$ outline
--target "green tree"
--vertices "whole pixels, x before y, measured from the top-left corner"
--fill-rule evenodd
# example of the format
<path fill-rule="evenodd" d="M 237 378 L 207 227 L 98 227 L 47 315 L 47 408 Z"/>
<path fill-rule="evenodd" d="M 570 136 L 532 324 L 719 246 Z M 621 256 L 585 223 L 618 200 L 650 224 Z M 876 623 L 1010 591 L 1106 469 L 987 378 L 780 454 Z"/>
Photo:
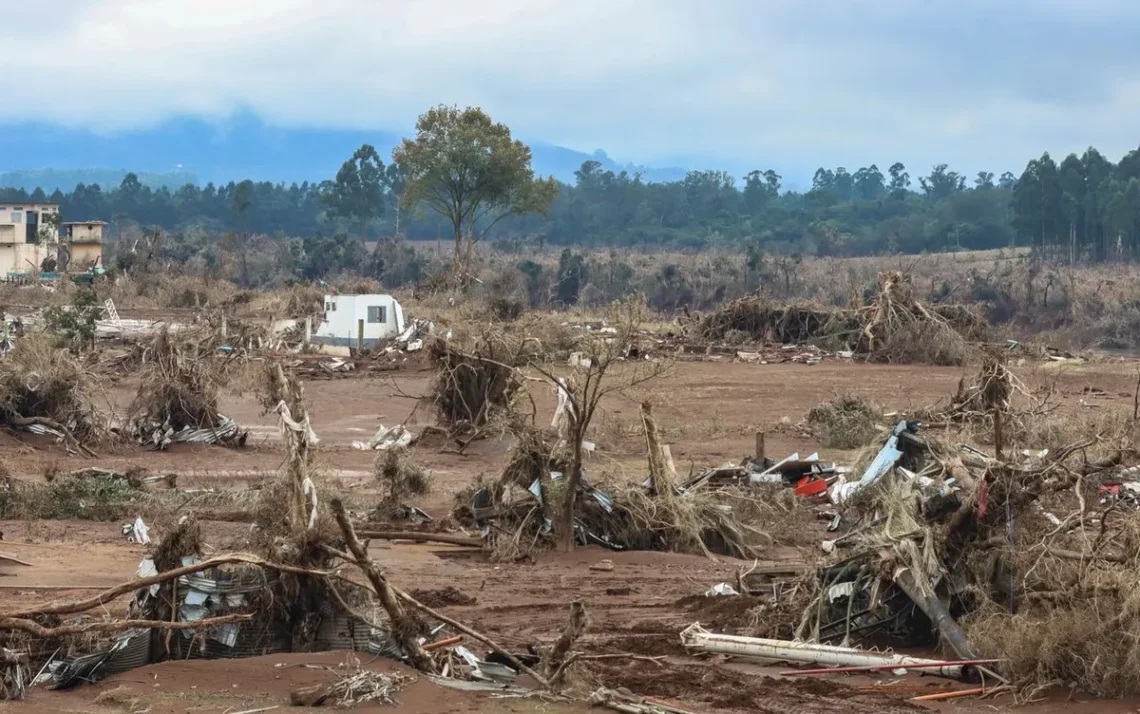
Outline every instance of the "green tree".
<path fill-rule="evenodd" d="M 935 200 L 945 199 L 958 192 L 965 190 L 966 178 L 954 171 L 948 171 L 948 164 L 938 164 L 932 170 L 931 174 L 926 177 L 919 177 L 920 185 L 926 195 Z"/>
<path fill-rule="evenodd" d="M 475 245 L 494 226 L 505 218 L 533 213 L 547 213 L 558 191 L 553 178 L 536 178 L 531 163 L 531 151 L 523 142 L 513 139 L 506 124 L 493 122 L 487 114 L 478 108 L 459 109 L 442 105 L 429 110 L 418 118 L 415 139 L 405 139 L 392 155 L 406 181 L 402 202 L 409 210 L 423 203 L 448 220 L 454 232 L 454 269 L 457 282 L 465 285 Z"/>
<path fill-rule="evenodd" d="M 854 175 L 854 193 L 857 198 L 863 200 L 872 200 L 880 197 L 885 193 L 886 189 L 884 182 L 885 178 L 876 165 L 872 164 L 868 167 L 860 168 Z"/>
<path fill-rule="evenodd" d="M 558 280 L 556 291 L 558 301 L 564 306 L 571 306 L 577 304 L 581 288 L 585 284 L 587 277 L 587 269 L 584 255 L 574 252 L 567 248 L 562 251 L 559 261 Z"/>
<path fill-rule="evenodd" d="M 384 214 L 386 199 L 385 192 L 391 178 L 375 148 L 365 143 L 339 169 L 333 182 L 325 184 L 321 193 L 321 201 L 326 207 L 330 216 L 348 221 L 356 221 L 359 225 L 360 237 L 362 241 L 366 238 L 368 223 Z"/>

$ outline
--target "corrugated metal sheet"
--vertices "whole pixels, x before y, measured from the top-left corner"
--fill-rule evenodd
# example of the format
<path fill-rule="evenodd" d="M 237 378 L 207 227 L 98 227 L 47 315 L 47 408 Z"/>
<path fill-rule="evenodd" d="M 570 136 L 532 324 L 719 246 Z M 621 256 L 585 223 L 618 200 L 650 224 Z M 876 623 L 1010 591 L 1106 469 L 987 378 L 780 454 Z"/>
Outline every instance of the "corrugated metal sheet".
<path fill-rule="evenodd" d="M 316 646 L 318 651 L 329 650 L 347 650 L 366 651 L 371 637 L 373 628 L 361 619 L 339 611 L 331 617 L 323 620 L 317 631 Z"/>
<path fill-rule="evenodd" d="M 251 657 L 290 652 L 292 648 L 292 633 L 288 624 L 280 621 L 270 622 L 263 618 L 256 618 L 249 622 L 241 623 L 235 644 L 232 648 L 210 637 L 210 633 L 198 631 L 182 631 L 176 642 L 171 641 L 177 657 L 187 659 L 222 659 Z"/>
<path fill-rule="evenodd" d="M 106 674 L 112 674 L 126 672 L 150 663 L 151 657 L 151 635 L 148 629 L 137 629 L 123 634 L 127 641 L 122 649 L 113 652 L 104 667 Z"/>

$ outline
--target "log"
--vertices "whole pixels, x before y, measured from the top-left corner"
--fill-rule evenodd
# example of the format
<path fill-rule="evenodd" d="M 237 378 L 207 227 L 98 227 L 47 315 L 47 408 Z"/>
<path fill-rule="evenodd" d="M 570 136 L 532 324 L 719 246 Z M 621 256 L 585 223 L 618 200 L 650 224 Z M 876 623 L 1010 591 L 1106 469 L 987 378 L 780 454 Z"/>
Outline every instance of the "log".
<path fill-rule="evenodd" d="M 392 540 L 402 540 L 414 542 L 433 542 L 459 546 L 480 548 L 484 545 L 482 539 L 448 534 L 393 531 L 368 531 L 359 531 L 358 536 L 367 539 Z"/>
<path fill-rule="evenodd" d="M 252 614 L 233 614 L 224 616 L 185 622 L 148 620 L 125 620 L 99 621 L 73 625 L 64 625 L 52 628 L 42 626 L 31 620 L 14 617 L 0 617 L 0 630 L 21 630 L 41 638 L 51 638 L 93 632 L 119 632 L 135 629 L 187 630 L 213 627 L 219 625 L 248 620 L 252 618 Z"/>
<path fill-rule="evenodd" d="M 76 602 L 54 603 L 38 608 L 0 613 L 0 618 L 15 617 L 33 617 L 39 615 L 63 615 L 81 613 L 97 607 L 101 607 L 121 596 L 152 585 L 164 583 L 182 576 L 202 571 L 222 564 L 239 563 L 246 563 L 290 573 L 326 577 L 329 573 L 273 563 L 249 554 L 230 554 L 214 557 L 192 565 L 173 569 L 154 576 L 137 579 L 108 589 L 93 597 Z"/>
<path fill-rule="evenodd" d="M 415 668 L 423 672 L 435 674 L 436 670 L 434 662 L 423 650 L 415 635 L 417 629 L 412 619 L 408 617 L 384 575 L 368 555 L 366 549 L 357 536 L 340 499 L 334 499 L 331 504 L 337 522 L 345 538 L 347 547 L 354 558 L 356 564 L 368 578 L 392 623 L 392 635 Z"/>

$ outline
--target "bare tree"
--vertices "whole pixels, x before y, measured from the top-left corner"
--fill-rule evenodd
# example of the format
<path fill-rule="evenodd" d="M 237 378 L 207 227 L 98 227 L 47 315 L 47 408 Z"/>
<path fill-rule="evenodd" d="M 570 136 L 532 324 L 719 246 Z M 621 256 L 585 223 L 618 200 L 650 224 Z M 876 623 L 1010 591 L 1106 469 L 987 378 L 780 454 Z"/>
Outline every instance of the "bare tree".
<path fill-rule="evenodd" d="M 568 454 L 568 465 L 559 516 L 555 520 L 557 545 L 565 552 L 574 549 L 573 529 L 577 499 L 583 477 L 583 447 L 590 425 L 602 402 L 607 396 L 645 383 L 666 373 L 672 363 L 659 360 L 645 360 L 633 356 L 647 311 L 644 298 L 636 297 L 614 304 L 613 313 L 615 325 L 610 329 L 593 331 L 588 334 L 574 360 L 574 369 L 569 377 L 559 377 L 548 365 L 532 364 L 533 368 L 549 380 L 560 392 L 560 408 L 556 418 L 556 425 Z"/>

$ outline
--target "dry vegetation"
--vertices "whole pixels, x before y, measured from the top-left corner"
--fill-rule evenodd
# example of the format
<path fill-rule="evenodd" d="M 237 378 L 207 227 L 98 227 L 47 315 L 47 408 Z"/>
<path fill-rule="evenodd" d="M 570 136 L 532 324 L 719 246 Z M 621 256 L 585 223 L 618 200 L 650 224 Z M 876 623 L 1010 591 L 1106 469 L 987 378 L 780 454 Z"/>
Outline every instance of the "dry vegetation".
<path fill-rule="evenodd" d="M 406 312 L 436 321 L 436 336 L 426 351 L 434 373 L 426 399 L 460 455 L 479 437 L 510 443 L 508 464 L 457 496 L 454 520 L 469 531 L 448 534 L 443 527 L 402 534 L 472 543 L 494 562 L 536 561 L 546 550 L 586 545 L 756 559 L 772 556 L 777 545 L 812 546 L 776 601 L 754 601 L 774 583 L 747 588 L 754 571 L 741 571 L 737 582 L 752 598 L 735 619 L 742 633 L 829 641 L 931 646 L 937 602 L 949 603 L 953 616 L 936 628 L 948 653 L 1001 659 L 997 668 L 1020 696 L 1031 697 L 1047 686 L 1071 687 L 1102 696 L 1139 695 L 1140 631 L 1140 516 L 1134 499 L 1106 497 L 1104 488 L 1133 480 L 1138 429 L 1134 410 L 1061 411 L 1049 390 L 1031 390 L 992 341 L 1047 329 L 1044 339 L 1083 345 L 1131 344 L 1140 319 L 1140 297 L 1127 297 L 1133 268 L 1048 268 L 1019 256 L 930 256 L 899 267 L 884 259 L 787 263 L 778 281 L 741 270 L 734 255 L 683 256 L 688 268 L 666 271 L 681 255 L 592 256 L 597 267 L 629 260 L 633 272 L 624 285 L 644 288 L 639 299 L 587 281 L 569 311 L 521 310 L 535 301 L 533 287 L 513 281 L 504 255 L 485 256 L 481 273 L 501 276 L 455 294 L 422 287 L 402 295 Z M 181 657 L 176 580 L 185 558 L 205 557 L 196 516 L 216 510 L 242 511 L 254 525 L 254 534 L 210 565 L 237 578 L 265 579 L 258 597 L 208 614 L 210 626 L 249 621 L 286 632 L 290 648 L 312 648 L 321 613 L 335 612 L 368 623 L 384 618 L 384 631 L 414 667 L 432 674 L 459 663 L 424 648 L 427 620 L 471 633 L 390 584 L 357 538 L 354 514 L 318 465 L 318 443 L 302 383 L 260 320 L 319 314 L 323 292 L 310 285 L 251 293 L 222 280 L 187 277 L 161 281 L 146 272 L 96 287 L 123 309 L 181 310 L 192 328 L 159 330 L 130 349 L 127 360 L 142 383 L 124 424 L 97 407 L 103 378 L 100 354 L 58 350 L 48 335 L 23 334 L 0 360 L 0 425 L 10 429 L 44 426 L 76 454 L 128 440 L 156 445 L 178 432 L 222 429 L 219 397 L 240 364 L 256 364 L 259 400 L 279 420 L 285 457 L 277 476 L 259 487 L 188 500 L 178 489 L 131 472 L 74 471 L 30 482 L 0 477 L 0 518 L 117 520 L 143 514 L 161 524 L 162 536 L 152 547 L 159 594 L 136 605 L 145 627 L 170 630 L 164 653 Z M 677 354 L 746 343 L 815 344 L 868 361 L 968 366 L 970 372 L 942 403 L 900 414 L 848 392 L 806 410 L 811 437 L 828 449 L 862 449 L 844 486 L 852 486 L 900 419 L 920 419 L 926 431 L 900 434 L 898 467 L 849 498 L 793 495 L 791 483 L 762 482 L 768 462 L 716 467 L 745 475 L 728 483 L 682 479 L 646 401 L 638 424 L 608 425 L 598 410 L 608 395 L 643 401 L 639 386 L 666 378 Z M 395 447 L 376 456 L 371 493 L 359 500 L 377 520 L 397 521 L 433 484 L 413 453 Z M 610 428 L 644 441 L 647 480 L 624 478 L 587 456 Z M 60 616 L 87 611 L 78 604 L 70 612 L 14 611 L 0 614 L 0 644 L 21 648 L 24 634 L 74 635 Z M 536 681 L 555 691 L 571 680 L 574 643 L 587 626 L 585 612 L 576 607 L 564 639 L 543 650 Z M 387 699 L 394 683 L 354 670 L 321 695 L 330 701 Z M 66 306 L 74 291 L 3 287 L 5 299 Z M 541 426 L 527 380 L 558 393 L 560 405 L 551 427 Z M 356 567 L 372 588 L 349 587 L 328 572 L 340 561 Z M 667 305 L 664 273 L 689 299 Z M 342 283 L 340 288 L 379 291 L 383 286 Z M 105 618 L 101 626 L 111 633 L 126 622 Z M 384 351 L 353 358 L 382 360 Z"/>

